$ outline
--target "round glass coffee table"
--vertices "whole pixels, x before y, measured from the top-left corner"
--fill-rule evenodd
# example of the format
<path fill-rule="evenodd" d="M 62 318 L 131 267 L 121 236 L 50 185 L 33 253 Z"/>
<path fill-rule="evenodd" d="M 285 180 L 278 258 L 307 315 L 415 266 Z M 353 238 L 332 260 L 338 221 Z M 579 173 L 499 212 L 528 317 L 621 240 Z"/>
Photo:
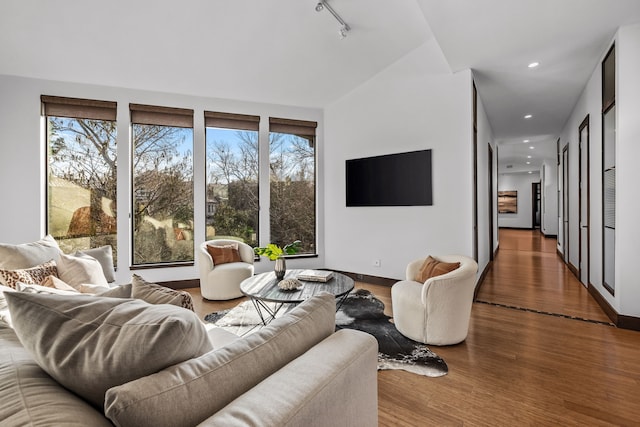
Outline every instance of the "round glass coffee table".
<path fill-rule="evenodd" d="M 299 289 L 284 291 L 278 287 L 279 280 L 275 276 L 274 271 L 255 275 L 240 283 L 240 291 L 252 301 L 264 325 L 273 320 L 285 304 L 290 308 L 322 292 L 328 292 L 336 297 L 336 310 L 340 307 L 354 286 L 354 280 L 345 275 L 334 272 L 332 278 L 325 282 L 308 281 L 300 280 L 302 285 Z M 287 270 L 284 279 L 295 278 L 305 270 Z"/>

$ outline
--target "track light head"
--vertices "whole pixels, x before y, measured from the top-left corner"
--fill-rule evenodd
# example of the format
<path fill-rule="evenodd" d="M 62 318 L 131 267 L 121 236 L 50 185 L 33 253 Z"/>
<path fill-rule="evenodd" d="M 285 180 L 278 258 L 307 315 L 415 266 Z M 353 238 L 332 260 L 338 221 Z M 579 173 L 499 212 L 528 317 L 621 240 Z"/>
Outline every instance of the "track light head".
<path fill-rule="evenodd" d="M 350 32 L 350 28 L 346 23 L 339 28 L 338 33 L 341 39 L 343 39 L 347 37 L 349 30 Z"/>
<path fill-rule="evenodd" d="M 351 29 L 348 24 L 344 22 L 344 21 L 338 14 L 329 4 L 326 0 L 321 0 L 316 4 L 315 9 L 318 12 L 325 10 L 329 11 L 333 17 L 337 20 L 340 25 L 338 32 L 341 39 L 347 38 L 347 34 Z"/>

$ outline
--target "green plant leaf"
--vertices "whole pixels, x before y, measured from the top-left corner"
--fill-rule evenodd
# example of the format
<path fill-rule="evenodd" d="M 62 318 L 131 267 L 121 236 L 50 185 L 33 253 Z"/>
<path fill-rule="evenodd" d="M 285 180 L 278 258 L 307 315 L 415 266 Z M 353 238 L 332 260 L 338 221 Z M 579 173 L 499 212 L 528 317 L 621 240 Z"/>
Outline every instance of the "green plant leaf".
<path fill-rule="evenodd" d="M 268 257 L 272 261 L 285 254 L 290 255 L 295 254 L 299 252 L 300 248 L 301 240 L 297 240 L 281 248 L 275 244 L 271 243 L 264 247 L 258 247 L 254 248 L 254 252 L 256 255 Z"/>

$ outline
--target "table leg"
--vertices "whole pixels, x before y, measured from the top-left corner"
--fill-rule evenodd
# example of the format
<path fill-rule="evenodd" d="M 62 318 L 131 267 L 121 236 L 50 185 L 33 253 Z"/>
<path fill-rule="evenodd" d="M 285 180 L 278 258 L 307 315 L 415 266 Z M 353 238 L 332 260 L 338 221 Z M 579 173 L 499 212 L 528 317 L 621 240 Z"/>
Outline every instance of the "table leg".
<path fill-rule="evenodd" d="M 273 320 L 284 304 L 285 303 L 276 303 L 274 307 L 272 308 L 265 302 L 256 298 L 251 298 L 254 307 L 258 313 L 263 324 L 265 326 Z M 266 317 L 265 313 L 268 315 Z"/>

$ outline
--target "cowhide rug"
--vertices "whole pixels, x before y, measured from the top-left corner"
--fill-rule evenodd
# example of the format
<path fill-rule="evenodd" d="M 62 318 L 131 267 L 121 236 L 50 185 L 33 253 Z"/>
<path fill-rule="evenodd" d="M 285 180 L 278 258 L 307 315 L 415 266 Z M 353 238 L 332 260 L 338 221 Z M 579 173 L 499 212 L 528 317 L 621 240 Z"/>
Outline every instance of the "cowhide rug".
<path fill-rule="evenodd" d="M 444 360 L 431 351 L 426 345 L 416 342 L 405 337 L 397 331 L 389 316 L 384 314 L 384 304 L 367 290 L 358 289 L 349 295 L 336 314 L 336 329 L 348 328 L 364 331 L 374 336 L 379 343 L 378 370 L 399 369 L 430 377 L 438 377 L 448 374 L 448 367 Z M 205 315 L 205 321 L 239 335 L 245 335 L 259 330 L 262 326 L 260 318 L 253 305 L 250 301 L 245 301 L 234 308 Z M 282 309 L 278 316 L 284 315 Z"/>

